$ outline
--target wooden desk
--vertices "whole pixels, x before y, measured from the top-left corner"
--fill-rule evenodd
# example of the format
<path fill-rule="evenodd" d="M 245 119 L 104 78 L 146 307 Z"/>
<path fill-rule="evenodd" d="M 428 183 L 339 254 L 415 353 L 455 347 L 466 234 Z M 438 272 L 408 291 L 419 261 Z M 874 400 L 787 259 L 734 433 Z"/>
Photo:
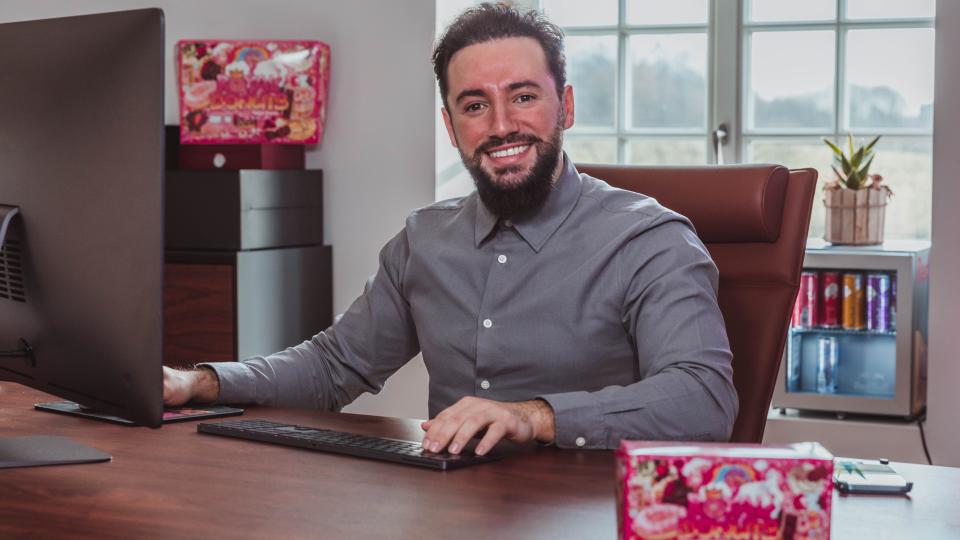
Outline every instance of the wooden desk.
<path fill-rule="evenodd" d="M 616 534 L 613 487 L 614 463 L 612 452 L 526 448 L 500 462 L 445 473 L 265 444 L 196 434 L 196 422 L 172 424 L 157 430 L 129 427 L 34 411 L 32 404 L 53 398 L 11 383 L 0 383 L 0 436 L 47 434 L 66 436 L 114 455 L 111 463 L 0 470 L 0 537 L 50 538 L 570 538 L 614 538 Z M 955 538 L 960 528 L 960 469 L 897 464 L 897 469 L 916 483 L 911 497 L 835 497 L 833 538 Z M 250 408 L 245 417 L 270 419 L 415 440 L 423 436 L 417 421 L 300 410 Z"/>

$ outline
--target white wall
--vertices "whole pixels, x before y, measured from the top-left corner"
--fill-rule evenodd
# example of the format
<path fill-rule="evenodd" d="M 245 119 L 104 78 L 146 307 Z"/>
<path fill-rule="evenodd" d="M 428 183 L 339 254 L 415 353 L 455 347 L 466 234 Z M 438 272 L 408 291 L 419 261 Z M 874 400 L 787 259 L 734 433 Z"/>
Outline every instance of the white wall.
<path fill-rule="evenodd" d="M 326 242 L 334 248 L 334 310 L 342 313 L 361 290 L 367 277 L 376 271 L 378 249 L 402 227 L 405 216 L 415 208 L 434 201 L 434 83 L 430 56 L 435 24 L 435 0 L 358 0 L 344 1 L 286 0 L 279 2 L 240 0 L 205 0 L 192 2 L 171 0 L 0 0 L 0 22 L 54 17 L 146 7 L 160 7 L 165 11 L 167 48 L 166 123 L 177 124 L 177 96 L 172 56 L 174 42 L 184 38 L 215 38 L 318 39 L 331 45 L 331 90 L 323 145 L 308 154 L 308 167 L 324 169 L 325 193 L 324 222 Z M 379 396 L 362 398 L 347 410 L 408 417 L 426 417 L 426 373 L 419 358 L 399 372 Z M 98 66 L 90 65 L 90 76 L 96 76 Z"/>
<path fill-rule="evenodd" d="M 931 252 L 929 344 L 928 442 L 934 463 L 939 465 L 960 466 L 960 372 L 960 210 L 960 102 L 960 65 L 956 53 L 960 48 L 960 2 L 953 0 L 938 0 L 937 5 L 936 38 L 936 64 L 934 140 L 932 247 Z"/>

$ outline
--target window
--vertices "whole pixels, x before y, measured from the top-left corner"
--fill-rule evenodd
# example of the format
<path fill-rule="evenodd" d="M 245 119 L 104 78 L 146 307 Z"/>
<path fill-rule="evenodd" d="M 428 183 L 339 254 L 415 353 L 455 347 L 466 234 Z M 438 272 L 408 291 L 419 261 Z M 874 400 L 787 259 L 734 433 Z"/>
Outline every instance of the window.
<path fill-rule="evenodd" d="M 738 160 L 745 162 L 775 162 L 794 167 L 813 166 L 819 170 L 820 184 L 834 179 L 830 155 L 822 141 L 825 136 L 837 142 L 845 141 L 849 132 L 864 143 L 875 135 L 882 135 L 871 171 L 881 174 L 896 194 L 887 209 L 886 234 L 887 238 L 929 238 L 931 216 L 933 85 L 934 55 L 934 0 L 822 0 L 799 2 L 784 0 L 747 0 L 743 7 L 741 30 L 742 50 L 741 134 Z M 824 210 L 818 190 L 811 221 L 810 236 L 823 236 Z"/>
<path fill-rule="evenodd" d="M 931 210 L 933 76 L 935 0 L 649 0 L 540 0 L 540 6 L 566 33 L 568 81 L 574 86 L 577 114 L 576 125 L 565 133 L 565 148 L 574 161 L 649 164 L 707 164 L 722 158 L 726 162 L 776 162 L 792 167 L 816 167 L 822 183 L 833 179 L 831 151 L 821 142 L 824 137 L 840 142 L 850 133 L 863 142 L 876 135 L 882 135 L 871 171 L 882 175 L 895 194 L 887 210 L 887 238 L 929 238 Z M 467 193 L 473 186 L 454 149 L 449 149 L 445 132 L 438 131 L 438 197 Z M 818 190 L 809 235 L 823 235 L 823 207 Z M 718 157 L 713 132 L 722 123 L 730 135 Z"/>
<path fill-rule="evenodd" d="M 542 0 L 543 9 L 553 21 L 565 28 L 568 79 L 575 89 L 576 124 L 565 136 L 565 149 L 574 161 L 649 164 L 702 164 L 706 162 L 709 109 L 709 0 L 596 0 L 589 2 L 574 0 Z"/>

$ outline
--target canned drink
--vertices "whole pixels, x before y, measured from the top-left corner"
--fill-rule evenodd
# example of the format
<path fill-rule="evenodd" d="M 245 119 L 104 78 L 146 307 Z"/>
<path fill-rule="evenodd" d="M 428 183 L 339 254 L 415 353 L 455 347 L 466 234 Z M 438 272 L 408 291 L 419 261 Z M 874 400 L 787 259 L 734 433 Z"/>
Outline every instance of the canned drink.
<path fill-rule="evenodd" d="M 838 345 L 838 338 L 833 336 L 821 336 L 818 340 L 817 386 L 817 393 L 836 393 L 837 387 Z"/>
<path fill-rule="evenodd" d="M 891 278 L 890 295 L 889 325 L 891 331 L 896 331 L 897 297 L 897 281 L 895 273 Z"/>
<path fill-rule="evenodd" d="M 863 275 L 856 273 L 843 273 L 842 326 L 846 329 L 862 329 L 865 327 L 864 320 L 864 290 Z"/>
<path fill-rule="evenodd" d="M 801 390 L 802 363 L 801 365 L 803 334 L 791 331 L 789 334 L 787 355 L 786 362 L 786 388 L 788 392 L 797 392 Z"/>
<path fill-rule="evenodd" d="M 886 332 L 891 329 L 889 317 L 890 307 L 890 298 L 891 280 L 889 275 L 885 274 L 868 274 L 866 280 L 867 287 L 866 304 L 866 328 L 871 331 Z"/>
<path fill-rule="evenodd" d="M 820 321 L 820 325 L 826 327 L 837 327 L 841 326 L 841 317 L 840 272 L 822 272 L 820 276 L 822 295 L 822 307 Z"/>
<path fill-rule="evenodd" d="M 818 274 L 815 272 L 802 272 L 799 291 L 797 301 L 794 307 L 793 326 L 803 328 L 812 328 L 818 325 Z"/>

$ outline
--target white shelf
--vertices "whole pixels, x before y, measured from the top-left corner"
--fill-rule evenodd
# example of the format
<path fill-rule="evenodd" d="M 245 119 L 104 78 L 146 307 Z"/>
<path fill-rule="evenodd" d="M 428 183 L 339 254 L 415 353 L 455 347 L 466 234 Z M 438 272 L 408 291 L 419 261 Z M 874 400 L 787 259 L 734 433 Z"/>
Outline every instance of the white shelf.
<path fill-rule="evenodd" d="M 923 450 L 918 426 L 916 422 L 880 419 L 846 418 L 842 420 L 823 414 L 801 414 L 789 408 L 784 415 L 777 409 L 771 409 L 768 415 L 763 442 L 767 444 L 780 444 L 811 441 L 818 441 L 835 456 L 855 456 L 867 459 L 887 458 L 896 461 L 926 464 L 926 459 Z"/>

